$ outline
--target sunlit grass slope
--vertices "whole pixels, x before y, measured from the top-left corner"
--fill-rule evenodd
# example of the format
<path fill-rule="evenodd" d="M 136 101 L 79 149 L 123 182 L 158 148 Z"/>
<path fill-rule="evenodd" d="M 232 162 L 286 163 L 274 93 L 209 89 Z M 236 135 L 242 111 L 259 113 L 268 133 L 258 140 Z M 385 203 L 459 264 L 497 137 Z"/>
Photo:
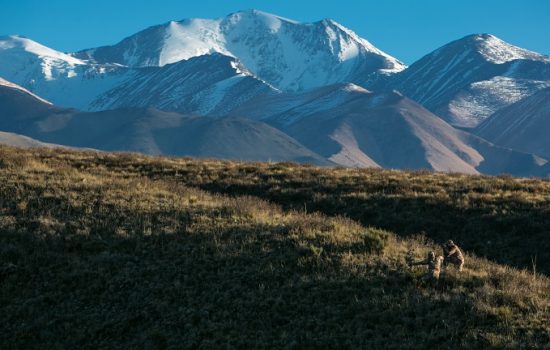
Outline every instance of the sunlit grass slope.
<path fill-rule="evenodd" d="M 550 282 L 545 276 L 476 258 L 467 250 L 467 270 L 461 274 L 449 269 L 435 288 L 417 285 L 423 268 L 407 269 L 404 258 L 411 248 L 419 259 L 436 246 L 424 236 L 399 236 L 400 232 L 373 228 L 383 221 L 356 216 L 353 205 L 371 203 L 365 183 L 392 183 L 408 176 L 421 196 L 427 197 L 437 182 L 467 182 L 466 177 L 429 174 L 322 169 L 285 164 L 259 164 L 162 158 L 60 150 L 23 150 L 0 147 L 0 349 L 84 349 L 143 348 L 154 349 L 371 348 L 375 349 L 452 348 L 547 348 L 550 341 Z M 546 186 L 545 182 L 502 179 L 470 178 L 474 181 L 518 182 L 518 186 Z M 395 188 L 386 195 L 391 198 L 405 195 Z M 385 203 L 380 205 L 380 217 L 389 211 Z M 332 198 L 339 203 L 322 206 Z M 501 206 L 495 197 L 493 206 Z"/>

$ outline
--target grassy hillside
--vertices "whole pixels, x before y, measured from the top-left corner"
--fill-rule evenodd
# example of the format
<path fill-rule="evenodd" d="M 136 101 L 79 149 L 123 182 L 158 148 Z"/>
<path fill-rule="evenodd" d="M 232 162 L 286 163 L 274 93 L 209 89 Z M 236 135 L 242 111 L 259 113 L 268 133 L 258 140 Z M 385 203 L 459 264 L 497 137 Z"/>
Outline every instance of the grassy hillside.
<path fill-rule="evenodd" d="M 92 157 L 80 162 L 83 171 L 101 166 L 116 172 L 126 172 L 159 180 L 172 180 L 184 185 L 227 195 L 246 195 L 258 197 L 280 205 L 286 210 L 291 209 L 310 212 L 320 212 L 330 216 L 338 215 L 348 217 L 365 225 L 383 228 L 405 238 L 422 233 L 437 242 L 443 242 L 450 238 L 455 239 L 466 250 L 500 263 L 531 269 L 534 261 L 541 272 L 550 273 L 550 180 L 524 178 L 479 176 L 425 172 L 409 172 L 373 169 L 333 168 L 320 168 L 290 163 L 246 163 L 212 160 L 195 161 L 191 159 L 157 158 L 127 155 L 123 156 L 98 158 Z"/>
<path fill-rule="evenodd" d="M 467 272 L 460 274 L 450 269 L 437 287 L 418 286 L 417 279 L 424 271 L 420 267 L 410 270 L 403 264 L 406 253 L 412 248 L 419 259 L 436 246 L 431 240 L 421 236 L 402 238 L 395 233 L 374 228 L 364 217 L 365 226 L 352 220 L 354 211 L 343 211 L 340 216 L 334 214 L 366 193 L 353 190 L 367 182 L 385 181 L 390 186 L 393 177 L 416 179 L 412 188 L 422 188 L 425 197 L 439 180 L 468 183 L 467 177 L 337 169 L 331 170 L 283 164 L 251 164 L 77 152 L 65 150 L 21 150 L 0 147 L 0 349 L 66 348 L 105 349 L 120 348 L 183 349 L 340 348 L 547 348 L 550 343 L 550 282 L 547 277 L 500 265 L 468 254 Z M 546 182 L 494 179 L 524 186 L 544 186 Z M 331 198 L 340 198 L 341 204 L 321 206 Z M 388 198 L 404 196 L 403 191 L 386 192 Z M 383 204 L 379 216 L 389 212 Z M 491 179 L 470 177 L 472 182 Z"/>

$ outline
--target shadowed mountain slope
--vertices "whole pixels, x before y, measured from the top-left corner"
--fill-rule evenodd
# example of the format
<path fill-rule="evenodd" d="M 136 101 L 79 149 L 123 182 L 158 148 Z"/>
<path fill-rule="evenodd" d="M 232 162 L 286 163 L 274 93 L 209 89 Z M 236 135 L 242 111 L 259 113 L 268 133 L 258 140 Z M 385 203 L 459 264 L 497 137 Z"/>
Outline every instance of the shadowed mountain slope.
<path fill-rule="evenodd" d="M 550 88 L 546 88 L 531 96 L 525 98 L 497 112 L 490 117 L 475 130 L 476 134 L 499 145 L 515 149 L 540 155 L 544 157 L 550 157 Z"/>

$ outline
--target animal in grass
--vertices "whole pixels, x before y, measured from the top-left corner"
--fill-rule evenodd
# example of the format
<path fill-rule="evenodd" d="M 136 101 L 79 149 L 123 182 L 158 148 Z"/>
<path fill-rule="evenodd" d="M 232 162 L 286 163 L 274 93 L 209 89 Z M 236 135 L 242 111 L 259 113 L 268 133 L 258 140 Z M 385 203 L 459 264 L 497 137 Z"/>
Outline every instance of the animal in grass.
<path fill-rule="evenodd" d="M 413 261 L 409 262 L 409 266 L 422 265 L 428 265 L 428 272 L 422 277 L 422 281 L 431 283 L 436 282 L 439 280 L 443 258 L 442 256 L 436 256 L 434 252 L 430 251 L 427 256 L 425 260 L 414 262 Z"/>
<path fill-rule="evenodd" d="M 460 249 L 452 240 L 448 240 L 445 244 L 442 245 L 444 254 L 444 268 L 449 264 L 455 265 L 459 272 L 463 270 L 464 261 L 464 257 Z"/>

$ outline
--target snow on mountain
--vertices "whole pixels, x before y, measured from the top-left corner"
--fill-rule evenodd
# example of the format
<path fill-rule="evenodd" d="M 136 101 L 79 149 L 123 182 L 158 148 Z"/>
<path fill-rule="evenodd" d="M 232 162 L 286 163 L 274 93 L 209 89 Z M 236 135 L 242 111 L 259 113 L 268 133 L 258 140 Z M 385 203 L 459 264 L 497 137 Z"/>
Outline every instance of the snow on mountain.
<path fill-rule="evenodd" d="M 51 49 L 29 39 L 19 36 L 5 36 L 0 38 L 1 62 L 4 69 L 8 68 L 12 68 L 14 74 L 24 74 L 28 70 L 37 70 L 41 72 L 46 80 L 52 80 L 60 76 L 65 76 L 70 77 L 75 75 L 75 68 L 80 65 L 85 65 L 83 61 L 66 54 Z"/>
<path fill-rule="evenodd" d="M 206 54 L 217 53 L 236 58 L 257 77 L 282 90 L 289 91 L 298 91 L 334 83 L 347 81 L 362 84 L 367 84 L 381 74 L 385 75 L 403 70 L 405 66 L 396 59 L 379 50 L 350 30 L 331 20 L 324 20 L 313 23 L 301 23 L 255 10 L 249 10 L 231 14 L 224 18 L 216 19 L 189 19 L 165 24 L 149 28 L 125 39 L 116 45 L 87 50 L 74 54 L 76 58 L 90 59 L 100 63 L 117 63 L 133 67 L 154 66 L 161 66 Z"/>
<path fill-rule="evenodd" d="M 48 105 L 52 105 L 52 103 L 36 95 L 24 88 L 18 85 L 8 81 L 0 77 L 0 87 L 1 87 L 18 90 L 20 92 L 24 94 L 27 94 L 43 103 Z"/>
<path fill-rule="evenodd" d="M 58 105 L 80 108 L 84 108 L 98 95 L 125 80 L 130 76 L 131 71 L 119 65 L 107 64 L 93 64 L 66 54 L 51 49 L 29 39 L 18 36 L 0 37 L 0 76 Z"/>
<path fill-rule="evenodd" d="M 507 107 L 498 111 L 477 127 L 475 131 L 478 135 L 487 139 L 494 143 L 502 146 L 540 155 L 544 157 L 550 158 L 550 138 L 547 133 L 550 129 L 550 88 L 546 88 Z"/>
<path fill-rule="evenodd" d="M 516 47 L 488 34 L 480 34 L 466 37 L 448 44 L 423 57 L 404 71 L 392 77 L 384 88 L 389 89 L 396 89 L 423 105 L 455 126 L 464 127 L 474 127 L 496 111 L 538 91 L 550 85 L 550 57 Z"/>
<path fill-rule="evenodd" d="M 124 107 L 145 107 L 152 106 L 166 110 L 205 115 L 224 115 L 241 104 L 259 95 L 269 95 L 279 93 L 275 88 L 251 75 L 240 63 L 233 58 L 219 54 L 212 54 L 189 59 L 160 67 L 141 68 L 142 72 L 133 78 L 98 97 L 91 105 L 91 110 L 100 110 Z"/>
<path fill-rule="evenodd" d="M 475 35 L 471 37 L 478 52 L 488 61 L 497 64 L 501 64 L 515 60 L 537 60 L 550 62 L 550 57 L 518 47 L 505 42 L 493 35 L 487 34 L 482 34 L 480 35 Z"/>
<path fill-rule="evenodd" d="M 49 102 L 33 94 L 27 90 L 17 85 L 0 78 L 0 130 L 20 133 L 24 130 L 26 125 L 30 122 L 45 115 L 57 114 L 60 110 Z"/>
<path fill-rule="evenodd" d="M 503 76 L 497 76 L 487 80 L 472 83 L 454 96 L 454 97 L 448 104 L 448 110 L 454 117 L 452 120 L 456 125 L 470 127 L 477 125 L 497 111 L 533 94 L 540 90 L 550 86 L 550 80 L 544 81 L 525 79 L 519 79 Z"/>

